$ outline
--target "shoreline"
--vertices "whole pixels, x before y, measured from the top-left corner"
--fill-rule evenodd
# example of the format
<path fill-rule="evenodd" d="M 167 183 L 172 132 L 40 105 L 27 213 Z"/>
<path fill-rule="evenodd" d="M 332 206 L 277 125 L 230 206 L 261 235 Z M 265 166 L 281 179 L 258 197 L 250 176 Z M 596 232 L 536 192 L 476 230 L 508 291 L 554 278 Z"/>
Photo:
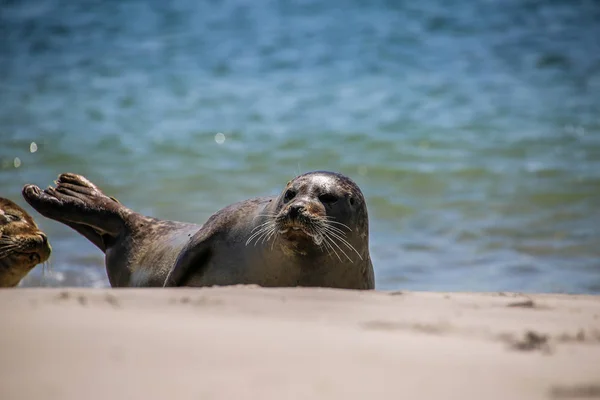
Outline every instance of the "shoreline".
<path fill-rule="evenodd" d="M 363 399 L 374 395 L 386 398 L 539 399 L 600 398 L 600 296 L 556 294 L 403 292 L 357 291 L 308 288 L 264 288 L 239 286 L 197 289 L 146 289 L 24 288 L 0 290 L 0 315 L 4 316 L 2 338 L 4 350 L 0 362 L 0 398 L 36 399 L 173 398 L 183 399 L 281 398 Z"/>

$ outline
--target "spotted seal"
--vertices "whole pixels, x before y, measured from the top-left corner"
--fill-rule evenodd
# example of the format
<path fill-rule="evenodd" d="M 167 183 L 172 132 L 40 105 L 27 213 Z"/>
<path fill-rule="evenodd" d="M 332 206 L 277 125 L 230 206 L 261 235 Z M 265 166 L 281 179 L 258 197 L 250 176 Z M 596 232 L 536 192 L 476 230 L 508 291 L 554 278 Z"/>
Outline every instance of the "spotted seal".
<path fill-rule="evenodd" d="M 9 199 L 0 197 L 0 287 L 14 287 L 37 265 L 48 260 L 51 253 L 51 247 L 46 235 L 40 230 L 34 220 L 25 210 Z"/>
<path fill-rule="evenodd" d="M 107 196 L 95 185 L 83 176 L 69 173 L 60 175 L 55 186 L 42 190 L 33 184 L 23 187 L 23 195 L 29 204 L 44 216 L 66 224 L 84 236 L 104 252 L 108 277 L 112 286 L 199 286 L 253 284 L 268 287 L 311 286 L 356 289 L 374 289 L 374 274 L 369 251 L 369 228 L 366 202 L 360 189 L 350 178 L 338 173 L 322 171 L 304 173 L 290 181 L 279 196 L 255 198 L 232 204 L 215 213 L 203 225 L 155 219 L 132 211 L 113 198 Z"/>

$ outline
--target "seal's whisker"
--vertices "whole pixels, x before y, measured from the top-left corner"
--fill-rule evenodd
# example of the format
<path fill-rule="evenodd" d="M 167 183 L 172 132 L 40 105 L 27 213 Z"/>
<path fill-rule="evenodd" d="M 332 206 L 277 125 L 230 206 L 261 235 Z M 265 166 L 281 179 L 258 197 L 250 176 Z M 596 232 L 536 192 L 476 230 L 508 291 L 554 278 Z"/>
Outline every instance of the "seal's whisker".
<path fill-rule="evenodd" d="M 314 243 L 319 247 L 322 243 L 323 239 L 322 230 L 320 226 L 312 221 L 309 221 L 306 226 L 306 228 L 308 235 L 312 238 Z"/>
<path fill-rule="evenodd" d="M 348 255 L 339 245 L 337 242 L 340 242 L 350 248 L 353 249 L 353 247 L 344 239 L 338 235 L 325 229 L 324 231 L 329 237 L 331 241 L 351 262 L 353 261 Z"/>
<path fill-rule="evenodd" d="M 362 257 L 354 247 L 354 246 L 341 236 L 340 235 L 336 233 L 331 231 L 327 231 L 327 229 L 330 227 L 326 227 L 325 230 L 332 236 L 342 243 L 347 247 L 355 252 L 359 257 L 362 261 Z"/>
<path fill-rule="evenodd" d="M 340 234 L 341 235 L 346 236 L 346 232 L 334 226 L 330 225 L 327 224 L 327 229 L 329 229 Z"/>
<path fill-rule="evenodd" d="M 336 239 L 343 244 L 349 249 L 355 252 L 358 257 L 362 260 L 362 258 L 360 254 L 356 250 L 352 244 L 342 237 L 332 232 L 327 232 Z"/>
<path fill-rule="evenodd" d="M 249 239 L 247 240 L 246 245 L 248 245 L 254 238 L 255 240 L 254 246 L 255 245 L 256 246 L 260 240 L 263 244 L 265 240 L 265 239 L 271 235 L 276 230 L 276 226 L 274 222 L 270 221 L 269 220 L 269 224 L 267 224 L 261 227 L 258 231 L 251 235 Z"/>
<path fill-rule="evenodd" d="M 329 233 L 337 239 L 338 238 L 342 240 L 346 240 L 344 235 L 326 228 L 324 228 L 324 232 L 325 231 Z"/>
<path fill-rule="evenodd" d="M 270 224 L 274 222 L 270 221 L 266 221 L 268 222 L 265 222 L 253 228 L 251 232 L 255 232 L 255 231 L 260 229 L 265 226 Z"/>
<path fill-rule="evenodd" d="M 47 286 L 48 282 L 47 280 L 52 276 L 52 269 L 51 262 L 48 260 L 42 264 L 42 278 L 43 286 Z"/>
<path fill-rule="evenodd" d="M 20 246 L 16 245 L 11 245 L 7 246 L 0 248 L 0 258 L 3 258 L 19 250 Z"/>
<path fill-rule="evenodd" d="M 272 230 L 268 235 L 267 239 L 267 242 L 271 240 L 271 238 L 273 238 L 277 236 L 278 230 L 276 226 L 274 226 Z M 271 243 L 271 249 L 273 249 L 275 241 L 274 239 Z"/>
<path fill-rule="evenodd" d="M 334 217 L 328 216 L 323 217 L 326 219 L 328 224 L 334 224 L 342 226 L 347 229 L 351 232 L 353 231 L 352 228 L 351 228 L 347 225 L 338 221 L 333 220 Z"/>
<path fill-rule="evenodd" d="M 271 239 L 273 236 L 277 234 L 278 230 L 278 229 L 276 224 L 273 224 L 271 228 L 267 234 L 267 238 L 266 239 L 267 241 Z"/>
<path fill-rule="evenodd" d="M 257 231 L 251 234 L 251 235 L 247 240 L 245 244 L 246 246 L 255 238 L 259 236 L 263 233 L 266 228 L 267 227 L 258 227 L 261 228 Z"/>
<path fill-rule="evenodd" d="M 270 221 L 258 227 L 259 229 L 255 232 L 248 238 L 246 242 L 246 246 L 250 243 L 251 243 L 253 239 L 256 239 L 255 244 L 255 246 L 260 239 L 260 238 L 267 234 L 270 230 L 274 228 L 274 223 Z"/>
<path fill-rule="evenodd" d="M 311 224 L 315 227 L 321 232 L 331 232 L 336 234 L 336 236 L 342 237 L 346 237 L 346 232 L 342 231 L 342 230 L 335 226 L 333 226 L 328 223 L 329 221 L 326 222 L 322 221 L 318 221 L 318 223 Z"/>
<path fill-rule="evenodd" d="M 343 254 L 348 258 L 349 258 L 345 253 L 333 240 L 333 239 L 326 235 L 324 235 L 324 242 L 327 242 L 329 246 L 336 255 L 341 263 L 342 259 L 336 250 L 333 246 L 334 245 L 339 249 L 342 254 Z"/>
<path fill-rule="evenodd" d="M 277 231 L 276 227 L 273 227 L 272 229 L 267 232 L 263 238 L 262 242 L 260 243 L 268 242 L 273 236 L 276 232 Z"/>
<path fill-rule="evenodd" d="M 341 262 L 341 259 L 333 247 L 329 243 L 326 237 L 324 235 L 323 237 L 323 241 L 321 246 L 319 247 L 325 247 L 329 256 L 333 257 L 332 253 L 332 249 L 333 251 Z"/>
<path fill-rule="evenodd" d="M 268 230 L 265 229 L 261 231 L 256 235 L 254 239 L 254 246 L 256 246 L 261 239 L 267 234 Z"/>
<path fill-rule="evenodd" d="M 266 221 L 268 222 L 265 222 L 256 226 L 252 231 L 256 231 L 256 230 L 261 228 L 262 227 L 271 223 L 271 221 Z"/>
<path fill-rule="evenodd" d="M 319 246 L 321 248 L 325 248 L 325 251 L 326 249 L 328 255 L 332 257 L 331 252 L 328 246 L 328 244 L 324 238 L 322 242 Z"/>
<path fill-rule="evenodd" d="M 307 227 L 316 244 L 319 245 L 323 242 L 332 250 L 341 262 L 341 258 L 336 248 L 349 260 L 352 262 L 352 260 L 336 241 L 340 242 L 350 249 L 356 251 L 352 245 L 342 237 L 347 233 L 338 228 L 329 224 L 330 221 L 325 222 L 321 221 L 310 221 Z M 361 259 L 363 258 L 357 253 Z"/>
<path fill-rule="evenodd" d="M 8 252 L 0 253 L 0 259 L 4 258 L 13 254 L 13 252 L 7 251 Z"/>
<path fill-rule="evenodd" d="M 48 260 L 43 263 L 43 272 L 45 272 L 52 273 L 53 267 L 52 269 L 52 264 L 49 258 Z"/>
<path fill-rule="evenodd" d="M 327 252 L 329 256 L 333 258 L 332 251 L 333 250 L 330 244 L 324 239 L 323 243 Z M 337 253 L 338 252 L 334 252 L 340 261 L 341 261 L 341 259 Z"/>

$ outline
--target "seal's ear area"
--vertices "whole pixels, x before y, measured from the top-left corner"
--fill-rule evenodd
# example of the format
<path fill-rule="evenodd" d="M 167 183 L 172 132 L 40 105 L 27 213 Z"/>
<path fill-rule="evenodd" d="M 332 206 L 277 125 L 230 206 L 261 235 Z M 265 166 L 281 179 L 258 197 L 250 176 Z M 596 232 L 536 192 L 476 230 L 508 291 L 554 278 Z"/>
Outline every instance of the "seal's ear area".
<path fill-rule="evenodd" d="M 193 275 L 201 274 L 212 254 L 212 252 L 207 240 L 210 236 L 206 232 L 200 231 L 192 237 L 179 254 L 172 269 L 165 280 L 163 287 L 176 287 L 181 286 Z"/>

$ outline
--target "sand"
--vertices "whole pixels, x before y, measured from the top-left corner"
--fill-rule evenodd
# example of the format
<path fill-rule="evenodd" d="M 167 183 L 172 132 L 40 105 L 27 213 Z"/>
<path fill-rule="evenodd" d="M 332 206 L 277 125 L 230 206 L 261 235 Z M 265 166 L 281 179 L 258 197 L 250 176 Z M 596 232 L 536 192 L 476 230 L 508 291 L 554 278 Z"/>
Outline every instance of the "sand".
<path fill-rule="evenodd" d="M 0 399 L 413 399 L 600 399 L 600 296 L 526 295 L 507 293 L 478 293 L 361 292 L 325 289 L 264 289 L 251 286 L 201 289 L 0 289 L 1 340 L 0 375 Z"/>

